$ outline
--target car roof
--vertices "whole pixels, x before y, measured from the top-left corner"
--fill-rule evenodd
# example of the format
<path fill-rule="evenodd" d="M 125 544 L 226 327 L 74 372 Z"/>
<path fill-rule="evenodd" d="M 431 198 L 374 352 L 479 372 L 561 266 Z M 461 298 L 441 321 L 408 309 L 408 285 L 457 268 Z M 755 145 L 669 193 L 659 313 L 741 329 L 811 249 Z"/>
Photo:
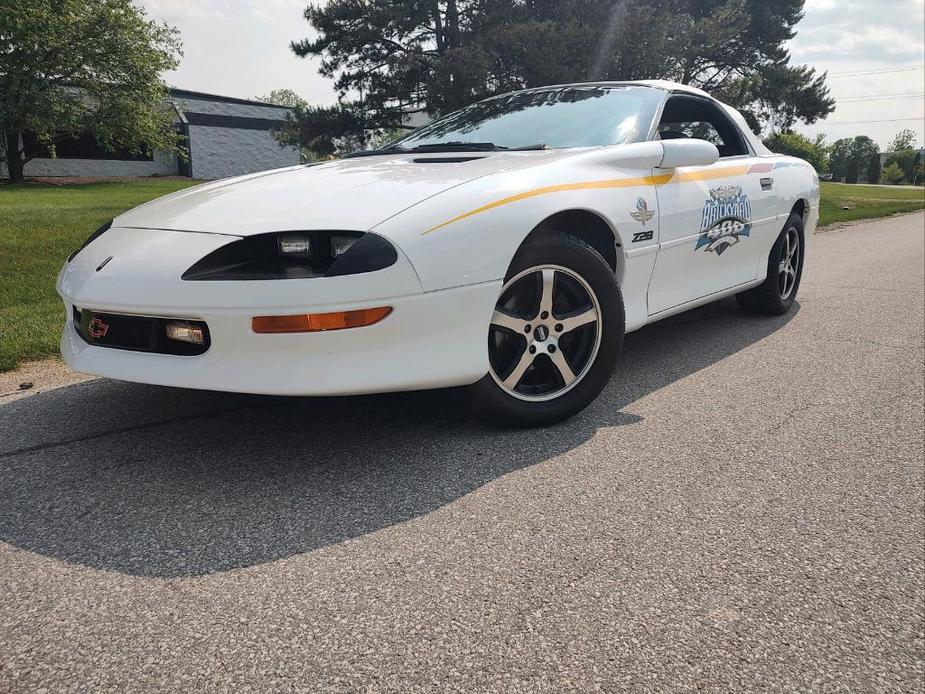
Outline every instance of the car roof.
<path fill-rule="evenodd" d="M 679 91 L 713 99 L 708 93 L 698 88 L 667 80 L 652 79 L 654 80 L 604 80 L 546 85 L 507 92 L 507 94 L 560 89 L 570 87 L 609 86 L 613 87 L 624 86 L 642 86 L 667 91 Z M 499 94 L 487 99 L 495 98 L 506 94 Z"/>
<path fill-rule="evenodd" d="M 625 83 L 628 84 L 637 84 L 667 91 L 677 91 L 689 93 L 713 99 L 716 100 L 706 92 L 698 88 L 676 82 L 665 80 L 638 80 Z"/>

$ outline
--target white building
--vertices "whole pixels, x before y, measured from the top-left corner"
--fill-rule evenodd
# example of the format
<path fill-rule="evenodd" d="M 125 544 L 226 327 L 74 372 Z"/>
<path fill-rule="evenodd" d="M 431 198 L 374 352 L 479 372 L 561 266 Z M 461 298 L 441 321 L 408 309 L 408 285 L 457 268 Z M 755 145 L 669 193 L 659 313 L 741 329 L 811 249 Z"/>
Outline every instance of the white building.
<path fill-rule="evenodd" d="M 139 155 L 124 151 L 107 152 L 101 149 L 91 136 L 64 141 L 56 145 L 56 158 L 36 157 L 24 165 L 25 176 L 188 176 L 199 179 L 214 179 L 297 164 L 301 160 L 295 148 L 281 146 L 273 136 L 272 131 L 281 129 L 290 108 L 261 102 L 176 89 L 169 91 L 168 101 L 174 110 L 176 126 L 186 140 L 189 157 L 188 162 L 159 150 Z"/>

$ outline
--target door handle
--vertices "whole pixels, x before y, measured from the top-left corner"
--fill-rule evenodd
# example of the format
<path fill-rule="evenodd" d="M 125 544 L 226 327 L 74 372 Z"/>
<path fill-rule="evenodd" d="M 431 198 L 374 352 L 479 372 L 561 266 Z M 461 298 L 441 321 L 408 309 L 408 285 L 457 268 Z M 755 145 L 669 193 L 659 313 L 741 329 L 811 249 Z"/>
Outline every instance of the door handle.
<path fill-rule="evenodd" d="M 762 191 L 770 191 L 773 187 L 773 178 L 767 177 L 760 179 L 761 187 Z"/>

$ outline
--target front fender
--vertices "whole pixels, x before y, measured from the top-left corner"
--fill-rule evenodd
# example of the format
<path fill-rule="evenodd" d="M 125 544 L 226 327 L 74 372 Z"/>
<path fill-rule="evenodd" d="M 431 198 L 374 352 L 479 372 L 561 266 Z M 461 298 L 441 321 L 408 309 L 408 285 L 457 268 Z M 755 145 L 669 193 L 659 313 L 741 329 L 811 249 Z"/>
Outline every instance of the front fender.
<path fill-rule="evenodd" d="M 620 158 L 615 162 L 608 160 L 606 149 L 583 153 L 546 167 L 492 175 L 455 187 L 414 206 L 372 229 L 393 240 L 410 259 L 426 292 L 502 279 L 516 251 L 529 233 L 547 218 L 562 211 L 579 209 L 589 211 L 603 218 L 614 232 L 621 247 L 637 252 L 657 242 L 657 231 L 651 239 L 633 243 L 633 237 L 639 231 L 656 229 L 654 180 L 650 164 L 657 163 L 661 156 L 659 142 L 620 147 Z M 639 148 L 640 155 L 632 163 L 640 166 L 626 167 L 628 148 Z M 635 219 L 643 206 L 648 213 L 646 222 Z"/>

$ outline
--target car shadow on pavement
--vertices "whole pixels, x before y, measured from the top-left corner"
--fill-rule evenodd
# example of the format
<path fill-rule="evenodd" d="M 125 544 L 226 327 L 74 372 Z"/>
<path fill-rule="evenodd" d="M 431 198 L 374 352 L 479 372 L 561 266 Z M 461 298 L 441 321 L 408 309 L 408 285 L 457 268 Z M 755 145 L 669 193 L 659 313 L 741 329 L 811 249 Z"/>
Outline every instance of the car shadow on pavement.
<path fill-rule="evenodd" d="M 475 420 L 462 405 L 460 389 L 364 397 L 316 399 L 237 395 L 136 385 L 100 379 L 24 398 L 0 406 L 0 540 L 41 555 L 96 568 L 149 577 L 195 576 L 267 562 L 324 547 L 424 515 L 508 473 L 553 458 L 586 442 L 598 429 L 637 423 L 640 418 L 620 411 L 642 397 L 745 348 L 783 327 L 797 312 L 777 318 L 747 316 L 738 311 L 734 301 L 722 301 L 653 325 L 627 337 L 623 361 L 601 397 L 573 420 L 545 429 L 525 431 L 494 428 Z"/>

